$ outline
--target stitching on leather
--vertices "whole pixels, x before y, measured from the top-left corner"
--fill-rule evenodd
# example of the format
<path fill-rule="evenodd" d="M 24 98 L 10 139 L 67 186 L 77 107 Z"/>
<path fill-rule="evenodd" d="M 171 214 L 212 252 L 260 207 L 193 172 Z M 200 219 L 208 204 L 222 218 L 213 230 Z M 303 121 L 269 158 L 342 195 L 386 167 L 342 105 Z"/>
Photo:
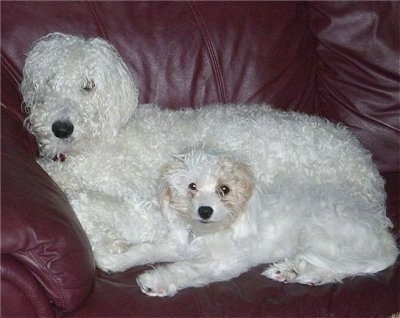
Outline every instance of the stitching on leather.
<path fill-rule="evenodd" d="M 59 299 L 59 302 L 52 300 L 56 304 L 62 308 L 67 308 L 73 306 L 70 297 L 67 296 L 68 293 L 64 289 L 63 285 L 58 277 L 51 272 L 47 267 L 47 264 L 43 264 L 42 260 L 34 253 L 29 251 L 25 251 L 23 252 L 19 251 L 11 255 L 17 259 L 23 262 L 24 264 L 32 274 L 43 286 L 50 285 L 54 296 Z M 43 273 L 36 273 L 35 266 L 31 266 L 29 259 L 33 259 L 35 264 L 41 264 L 40 271 Z M 52 277 L 55 279 L 49 279 L 46 277 Z M 25 259 L 28 260 L 26 263 Z"/>
<path fill-rule="evenodd" d="M 6 281 L 24 294 L 25 297 L 31 305 L 31 307 L 36 313 L 38 317 L 42 316 L 43 312 L 43 310 L 38 309 L 34 302 L 35 301 L 30 295 L 31 288 L 26 283 L 22 282 L 22 284 L 19 280 L 15 280 L 13 276 L 9 274 L 8 270 L 3 270 L 3 265 L 2 263 L 1 279 Z M 4 264 L 6 268 L 7 269 L 7 262 Z"/>
<path fill-rule="evenodd" d="M 97 8 L 96 7 L 96 3 L 93 1 L 88 1 L 90 8 L 96 20 L 97 24 L 99 27 L 103 38 L 109 41 L 110 41 L 110 39 L 108 33 L 107 33 L 105 25 L 101 17 L 98 12 Z"/>
<path fill-rule="evenodd" d="M 221 67 L 216 54 L 212 43 L 211 38 L 206 25 L 198 9 L 197 8 L 195 3 L 189 1 L 187 2 L 193 13 L 195 17 L 201 32 L 206 45 L 207 50 L 209 54 L 213 71 L 215 78 L 217 90 L 218 95 L 221 103 L 225 103 L 226 101 L 224 83 L 223 83 Z"/>

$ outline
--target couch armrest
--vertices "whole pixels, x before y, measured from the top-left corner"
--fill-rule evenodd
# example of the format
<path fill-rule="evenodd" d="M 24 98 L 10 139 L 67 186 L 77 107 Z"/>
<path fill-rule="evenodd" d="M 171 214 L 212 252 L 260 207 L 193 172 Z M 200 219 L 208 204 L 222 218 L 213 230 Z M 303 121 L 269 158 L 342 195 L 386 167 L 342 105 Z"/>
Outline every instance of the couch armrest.
<path fill-rule="evenodd" d="M 48 317 L 55 316 L 55 312 L 53 311 L 50 303 L 44 290 L 40 284 L 28 269 L 20 262 L 11 256 L 9 255 L 2 255 L 1 262 L 1 317 L 20 317 L 24 316 L 37 317 Z"/>
<path fill-rule="evenodd" d="M 1 111 L 2 147 L 1 162 L 1 249 L 2 257 L 8 254 L 21 263 L 36 279 L 42 287 L 51 302 L 64 311 L 71 311 L 77 308 L 87 297 L 93 284 L 95 272 L 95 266 L 89 243 L 78 220 L 72 210 L 66 198 L 60 189 L 40 167 L 35 160 L 34 148 L 30 140 L 30 136 L 23 127 L 20 114 L 15 111 L 18 107 L 10 108 L 2 104 Z M 8 279 L 12 279 L 12 274 Z"/>

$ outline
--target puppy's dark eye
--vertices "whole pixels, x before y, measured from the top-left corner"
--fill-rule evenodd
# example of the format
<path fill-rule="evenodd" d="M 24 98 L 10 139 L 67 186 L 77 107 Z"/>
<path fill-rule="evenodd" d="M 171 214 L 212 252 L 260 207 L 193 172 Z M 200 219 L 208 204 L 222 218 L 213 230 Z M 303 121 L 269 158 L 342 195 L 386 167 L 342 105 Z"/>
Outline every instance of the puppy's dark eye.
<path fill-rule="evenodd" d="M 81 88 L 82 91 L 86 92 L 90 92 L 94 90 L 95 86 L 95 85 L 94 81 L 90 79 L 86 79 L 84 83 Z"/>
<path fill-rule="evenodd" d="M 229 193 L 230 192 L 230 188 L 228 186 L 224 185 L 222 186 L 221 186 L 219 190 L 220 190 L 223 195 L 225 195 Z"/>
<path fill-rule="evenodd" d="M 190 183 L 188 186 L 189 189 L 194 191 L 197 190 L 197 187 L 195 183 Z"/>

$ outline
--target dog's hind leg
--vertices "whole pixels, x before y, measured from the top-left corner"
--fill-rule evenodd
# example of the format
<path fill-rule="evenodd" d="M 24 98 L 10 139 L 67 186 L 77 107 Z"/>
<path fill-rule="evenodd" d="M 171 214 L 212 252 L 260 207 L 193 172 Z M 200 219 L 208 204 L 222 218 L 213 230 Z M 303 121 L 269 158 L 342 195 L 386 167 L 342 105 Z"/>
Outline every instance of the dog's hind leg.
<path fill-rule="evenodd" d="M 330 283 L 341 282 L 343 278 L 359 275 L 368 275 L 373 274 L 386 268 L 394 263 L 398 254 L 397 248 L 393 243 L 393 246 L 389 246 L 386 252 L 382 247 L 382 255 L 371 256 L 363 258 L 359 256 L 338 255 L 336 259 L 324 257 L 316 254 L 299 254 L 293 259 L 282 262 L 275 263 L 269 266 L 262 274 L 267 277 L 285 283 L 298 283 L 310 285 L 320 285 Z"/>
<path fill-rule="evenodd" d="M 262 274 L 267 277 L 274 280 L 285 283 L 300 283 L 310 285 L 318 285 L 340 281 L 343 277 L 337 273 L 327 269 L 313 265 L 304 258 L 299 256 L 294 259 L 281 262 L 275 263 L 269 266 Z"/>
<path fill-rule="evenodd" d="M 344 278 L 359 275 L 369 275 L 385 269 L 395 262 L 399 252 L 394 239 L 388 231 L 391 222 L 384 214 L 384 207 L 377 203 L 373 204 L 361 194 L 350 194 L 336 185 L 327 184 L 312 188 L 306 190 L 307 195 L 300 197 L 301 192 L 297 194 L 299 206 L 303 206 L 303 210 L 298 210 L 304 217 L 296 239 L 299 254 L 289 259 L 272 265 L 264 271 L 263 275 L 272 279 L 289 283 L 294 282 L 312 285 L 319 285 L 328 283 L 339 282 Z"/>

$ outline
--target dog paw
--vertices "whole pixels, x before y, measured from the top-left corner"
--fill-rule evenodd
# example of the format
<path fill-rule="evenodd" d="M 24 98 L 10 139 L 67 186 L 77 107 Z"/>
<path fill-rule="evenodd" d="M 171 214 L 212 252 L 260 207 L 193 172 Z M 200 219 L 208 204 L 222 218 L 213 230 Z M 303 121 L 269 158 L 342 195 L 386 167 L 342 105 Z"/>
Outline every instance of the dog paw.
<path fill-rule="evenodd" d="M 109 274 L 113 273 L 114 272 L 121 272 L 126 270 L 131 267 L 124 254 L 111 254 L 98 251 L 94 251 L 94 255 L 96 263 L 96 266 L 103 271 Z"/>
<path fill-rule="evenodd" d="M 296 282 L 312 286 L 316 286 L 330 283 L 334 283 L 341 282 L 341 280 L 342 276 L 338 275 L 331 271 L 324 269 L 319 268 L 315 268 L 314 270 L 304 273 L 300 275 L 296 278 Z"/>
<path fill-rule="evenodd" d="M 268 278 L 284 283 L 288 283 L 295 282 L 296 278 L 299 274 L 292 268 L 285 263 L 276 263 L 278 264 L 273 264 L 266 269 L 262 274 Z"/>
<path fill-rule="evenodd" d="M 110 274 L 116 271 L 114 267 L 114 262 L 112 258 L 112 254 L 110 255 L 98 252 L 94 252 L 95 262 L 96 260 L 96 266 L 100 269 L 108 274 Z"/>
<path fill-rule="evenodd" d="M 137 279 L 137 283 L 143 293 L 149 296 L 156 297 L 169 297 L 174 296 L 177 292 L 177 288 L 174 284 L 169 282 L 163 274 L 163 273 L 156 270 L 151 270 L 153 271 L 148 271 L 140 275 Z"/>
<path fill-rule="evenodd" d="M 106 250 L 111 254 L 120 254 L 125 252 L 129 249 L 130 245 L 129 243 L 124 240 L 113 240 L 106 245 Z"/>
<path fill-rule="evenodd" d="M 307 275 L 301 275 L 296 278 L 296 282 L 302 284 L 313 286 L 321 285 L 325 283 L 319 277 Z"/>

